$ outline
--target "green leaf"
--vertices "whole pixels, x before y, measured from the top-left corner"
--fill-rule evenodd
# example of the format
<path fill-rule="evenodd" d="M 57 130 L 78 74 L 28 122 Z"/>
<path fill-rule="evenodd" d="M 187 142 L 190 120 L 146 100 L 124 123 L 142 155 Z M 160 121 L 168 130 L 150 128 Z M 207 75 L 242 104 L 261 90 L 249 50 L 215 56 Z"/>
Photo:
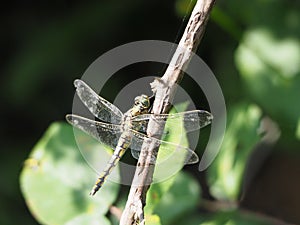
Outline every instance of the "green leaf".
<path fill-rule="evenodd" d="M 208 176 L 211 192 L 217 199 L 223 199 L 236 200 L 239 196 L 242 179 L 248 158 L 255 146 L 259 142 L 260 138 L 257 132 L 259 125 L 261 115 L 261 111 L 257 106 L 244 103 L 236 106 L 228 111 L 228 125 L 222 146 L 218 155 L 211 165 L 208 169 Z"/>
<path fill-rule="evenodd" d="M 34 148 L 29 157 L 25 162 L 20 178 L 21 188 L 27 204 L 31 212 L 40 224 L 80 224 L 80 221 L 94 221 L 88 224 L 109 224 L 104 217 L 110 206 L 115 200 L 117 196 L 119 185 L 114 183 L 107 182 L 95 197 L 90 197 L 88 194 L 96 179 L 95 173 L 91 169 L 83 158 L 78 149 L 74 138 L 72 126 L 63 123 L 53 123 L 46 132 Z M 99 143 L 85 134 L 81 133 L 81 138 L 88 142 L 87 148 L 91 149 L 91 154 L 96 154 L 93 152 L 99 150 Z"/>
<path fill-rule="evenodd" d="M 105 225 L 109 225 L 111 224 L 109 220 L 104 216 L 102 215 L 98 216 L 94 216 L 86 213 L 87 214 L 82 214 L 75 217 L 66 223 L 65 225 L 81 225 L 85 224 L 92 225 L 100 225 L 98 224 Z"/>
<path fill-rule="evenodd" d="M 299 139 L 300 141 L 300 120 L 299 118 L 296 132 L 296 136 L 298 140 Z"/>
<path fill-rule="evenodd" d="M 235 57 L 236 64 L 247 89 L 256 102 L 263 108 L 266 113 L 276 120 L 283 126 L 291 126 L 295 128 L 300 115 L 300 104 L 295 104 L 299 101 L 300 95 L 299 89 L 300 83 L 300 43 L 299 38 L 292 36 L 282 36 L 266 28 L 259 27 L 246 32 L 242 41 L 236 52 Z"/>
<path fill-rule="evenodd" d="M 147 194 L 147 198 L 146 200 L 147 204 L 145 208 L 145 209 L 148 215 L 149 214 L 153 213 L 154 210 L 156 206 L 160 203 L 162 198 L 169 190 L 173 184 L 177 176 L 176 175 L 167 180 L 159 183 L 152 184 Z"/>
<path fill-rule="evenodd" d="M 147 214 L 155 214 L 159 216 L 162 224 L 166 225 L 171 224 L 183 215 L 191 210 L 196 207 L 200 200 L 200 188 L 197 182 L 192 177 L 187 174 L 183 172 L 180 172 L 170 180 L 160 183 L 151 185 L 147 195 L 147 204 L 145 210 Z"/>
<path fill-rule="evenodd" d="M 146 219 L 146 224 L 149 225 L 161 225 L 160 219 L 159 216 L 155 215 L 148 215 L 150 216 L 146 216 L 145 221 Z"/>

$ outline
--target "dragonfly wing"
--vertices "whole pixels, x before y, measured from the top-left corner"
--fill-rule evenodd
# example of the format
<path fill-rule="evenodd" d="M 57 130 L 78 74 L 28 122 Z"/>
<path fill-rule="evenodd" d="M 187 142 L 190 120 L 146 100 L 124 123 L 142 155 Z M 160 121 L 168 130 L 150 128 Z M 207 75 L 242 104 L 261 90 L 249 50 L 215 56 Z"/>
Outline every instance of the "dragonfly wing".
<path fill-rule="evenodd" d="M 134 120 L 132 121 L 132 125 L 133 129 L 140 132 L 145 133 L 147 132 L 147 130 L 149 119 L 146 119 L 144 120 L 136 120 L 138 121 Z M 150 115 L 153 115 L 151 114 L 143 114 L 145 115 L 149 115 L 149 117 L 150 119 Z"/>
<path fill-rule="evenodd" d="M 134 150 L 134 148 L 131 148 L 131 153 L 132 155 L 135 159 L 139 159 L 140 153 L 140 151 L 136 150 Z M 130 146 L 132 147 L 132 145 Z"/>
<path fill-rule="evenodd" d="M 122 132 L 121 127 L 118 125 L 105 123 L 97 121 L 95 121 L 79 116 L 71 114 L 67 114 L 69 115 L 66 115 L 66 120 L 72 125 L 76 127 L 95 138 L 97 140 L 101 143 L 106 145 L 113 149 L 116 147 L 120 136 Z"/>
<path fill-rule="evenodd" d="M 145 114 L 139 115 L 133 118 L 133 123 L 139 123 L 143 122 L 144 124 L 139 130 L 145 132 L 146 132 L 147 126 L 146 126 L 150 119 L 151 118 L 155 121 L 159 123 L 167 122 L 168 123 L 172 126 L 173 124 L 176 129 L 176 124 L 177 126 L 178 122 L 183 121 L 186 132 L 197 130 L 204 127 L 209 124 L 210 124 L 213 118 L 212 114 L 206 111 L 202 110 L 192 110 L 194 111 L 189 111 L 172 114 Z"/>
<path fill-rule="evenodd" d="M 112 123 L 116 124 L 120 124 L 121 123 L 121 119 L 123 115 L 122 113 L 117 107 L 98 95 L 85 83 L 81 80 L 77 79 L 74 82 L 74 87 L 75 85 L 77 94 L 86 107 L 87 107 L 92 114 L 98 118 L 103 121 Z"/>
<path fill-rule="evenodd" d="M 166 161 L 172 161 L 173 163 L 177 161 L 181 163 L 182 165 L 185 164 L 191 164 L 195 163 L 199 161 L 199 159 L 196 153 L 190 149 L 188 148 L 174 143 L 168 142 L 154 138 L 151 137 L 151 138 L 141 133 L 132 130 L 133 137 L 132 139 L 131 146 L 130 146 L 132 154 L 134 158 L 138 159 L 143 144 L 145 141 L 145 144 L 149 144 L 149 146 L 153 146 L 154 148 L 158 148 L 159 146 L 159 152 L 157 157 L 154 155 L 152 156 L 153 160 L 157 159 L 156 163 L 160 164 Z"/>

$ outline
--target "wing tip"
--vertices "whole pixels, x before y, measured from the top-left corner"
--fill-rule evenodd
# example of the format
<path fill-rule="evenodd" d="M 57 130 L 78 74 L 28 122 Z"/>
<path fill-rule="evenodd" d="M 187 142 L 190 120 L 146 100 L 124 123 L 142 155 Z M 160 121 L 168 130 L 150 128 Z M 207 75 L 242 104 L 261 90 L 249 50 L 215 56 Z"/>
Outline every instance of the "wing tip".
<path fill-rule="evenodd" d="M 72 125 L 76 125 L 75 126 L 78 124 L 78 120 L 87 119 L 80 116 L 72 114 L 67 114 L 65 117 L 66 121 Z"/>
<path fill-rule="evenodd" d="M 200 110 L 203 115 L 204 113 L 206 117 L 209 122 L 211 122 L 212 121 L 214 117 L 213 117 L 212 113 L 209 112 L 205 110 Z"/>
<path fill-rule="evenodd" d="M 67 114 L 66 113 L 65 118 L 68 123 L 71 123 L 73 120 L 73 115 L 71 114 Z"/>
<path fill-rule="evenodd" d="M 194 164 L 199 162 L 199 158 L 197 154 L 193 151 L 191 150 L 192 152 L 190 156 L 186 158 L 185 165 L 189 165 Z"/>
<path fill-rule="evenodd" d="M 213 119 L 214 118 L 212 113 L 208 112 L 207 111 L 208 115 L 208 118 L 211 122 Z"/>

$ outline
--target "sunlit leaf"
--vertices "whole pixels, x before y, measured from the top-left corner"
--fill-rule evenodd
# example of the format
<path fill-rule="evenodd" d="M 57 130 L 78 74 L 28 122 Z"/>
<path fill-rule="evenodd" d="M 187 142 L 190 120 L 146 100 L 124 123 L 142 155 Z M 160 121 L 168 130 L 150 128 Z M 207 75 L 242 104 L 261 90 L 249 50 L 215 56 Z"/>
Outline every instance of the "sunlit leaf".
<path fill-rule="evenodd" d="M 148 215 L 150 216 L 146 216 L 145 220 L 147 225 L 161 225 L 160 219 L 159 216 L 155 215 Z"/>
<path fill-rule="evenodd" d="M 282 28 L 273 29 L 266 27 L 257 27 L 248 30 L 244 35 L 243 39 L 236 52 L 235 56 L 236 64 L 247 89 L 256 103 L 262 107 L 266 113 L 279 122 L 282 127 L 290 127 L 295 128 L 300 115 L 300 104 L 296 104 L 299 100 L 300 94 L 299 90 L 300 82 L 300 44 L 299 37 L 294 33 L 288 32 L 283 35 L 277 30 Z"/>
<path fill-rule="evenodd" d="M 299 140 L 300 138 L 300 120 L 299 118 L 296 132 L 296 136 Z"/>
<path fill-rule="evenodd" d="M 152 213 L 155 209 L 156 206 L 160 203 L 162 198 L 169 190 L 173 184 L 177 176 L 176 175 L 167 180 L 159 183 L 152 184 L 147 194 L 147 198 L 146 200 L 147 204 L 145 209 L 146 209 L 147 214 L 148 214 Z"/>
<path fill-rule="evenodd" d="M 64 123 L 53 123 L 34 148 L 29 157 L 25 162 L 21 177 L 21 188 L 27 204 L 31 212 L 38 221 L 42 224 L 79 224 L 83 221 L 94 221 L 88 224 L 108 224 L 104 216 L 107 212 L 109 207 L 116 199 L 119 185 L 114 183 L 107 182 L 95 197 L 90 197 L 89 192 L 95 181 L 95 174 L 87 164 L 78 150 L 73 134 L 73 130 L 71 126 Z M 99 144 L 91 138 L 82 133 L 82 138 L 90 140 L 89 145 L 91 152 L 97 151 Z"/>
<path fill-rule="evenodd" d="M 191 210 L 196 207 L 200 200 L 200 188 L 198 184 L 192 177 L 187 174 L 183 172 L 180 172 L 173 177 L 171 181 L 167 181 L 160 183 L 152 185 L 148 193 L 147 198 L 147 204 L 145 208 L 146 213 L 153 213 L 159 216 L 162 224 L 166 225 L 171 224 L 183 215 Z M 172 184 L 172 186 L 169 185 Z"/>
<path fill-rule="evenodd" d="M 65 225 L 81 225 L 85 224 L 92 225 L 100 225 L 98 224 L 105 225 L 109 225 L 111 224 L 107 218 L 104 215 L 96 216 L 86 213 L 87 214 L 82 214 L 75 217 L 66 223 Z"/>
<path fill-rule="evenodd" d="M 241 104 L 229 110 L 228 123 L 223 143 L 219 153 L 217 157 L 208 169 L 208 178 L 212 194 L 219 199 L 225 199 L 236 200 L 240 192 L 240 190 L 242 179 L 248 158 L 253 150 L 255 145 L 260 141 L 260 137 L 257 131 L 259 125 L 261 114 L 261 110 L 255 105 Z"/>

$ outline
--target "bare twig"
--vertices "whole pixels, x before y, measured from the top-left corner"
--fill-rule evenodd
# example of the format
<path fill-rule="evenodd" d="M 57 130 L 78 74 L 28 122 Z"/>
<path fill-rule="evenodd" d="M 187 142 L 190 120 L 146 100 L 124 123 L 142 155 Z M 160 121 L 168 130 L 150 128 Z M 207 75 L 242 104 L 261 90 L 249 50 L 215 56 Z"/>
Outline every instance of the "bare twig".
<path fill-rule="evenodd" d="M 155 114 L 166 113 L 169 111 L 172 100 L 176 90 L 176 84 L 179 83 L 182 78 L 184 69 L 187 67 L 192 57 L 193 53 L 197 48 L 204 33 L 205 27 L 209 17 L 210 12 L 215 0 L 198 0 L 193 10 L 183 35 L 167 69 L 162 78 L 154 81 L 151 85 L 152 89 L 155 94 L 155 99 L 152 112 Z M 157 155 L 157 150 L 150 142 L 143 145 L 135 174 L 126 205 L 121 218 L 120 225 L 145 224 L 144 213 L 144 207 L 146 203 L 146 194 L 150 186 L 153 177 L 154 167 L 152 155 Z M 151 120 L 150 119 L 147 131 L 148 136 L 153 136 L 160 133 L 161 127 L 160 125 Z"/>
<path fill-rule="evenodd" d="M 112 215 L 114 215 L 119 221 L 121 219 L 122 211 L 121 209 L 116 207 L 117 206 L 111 206 L 109 210 Z"/>

